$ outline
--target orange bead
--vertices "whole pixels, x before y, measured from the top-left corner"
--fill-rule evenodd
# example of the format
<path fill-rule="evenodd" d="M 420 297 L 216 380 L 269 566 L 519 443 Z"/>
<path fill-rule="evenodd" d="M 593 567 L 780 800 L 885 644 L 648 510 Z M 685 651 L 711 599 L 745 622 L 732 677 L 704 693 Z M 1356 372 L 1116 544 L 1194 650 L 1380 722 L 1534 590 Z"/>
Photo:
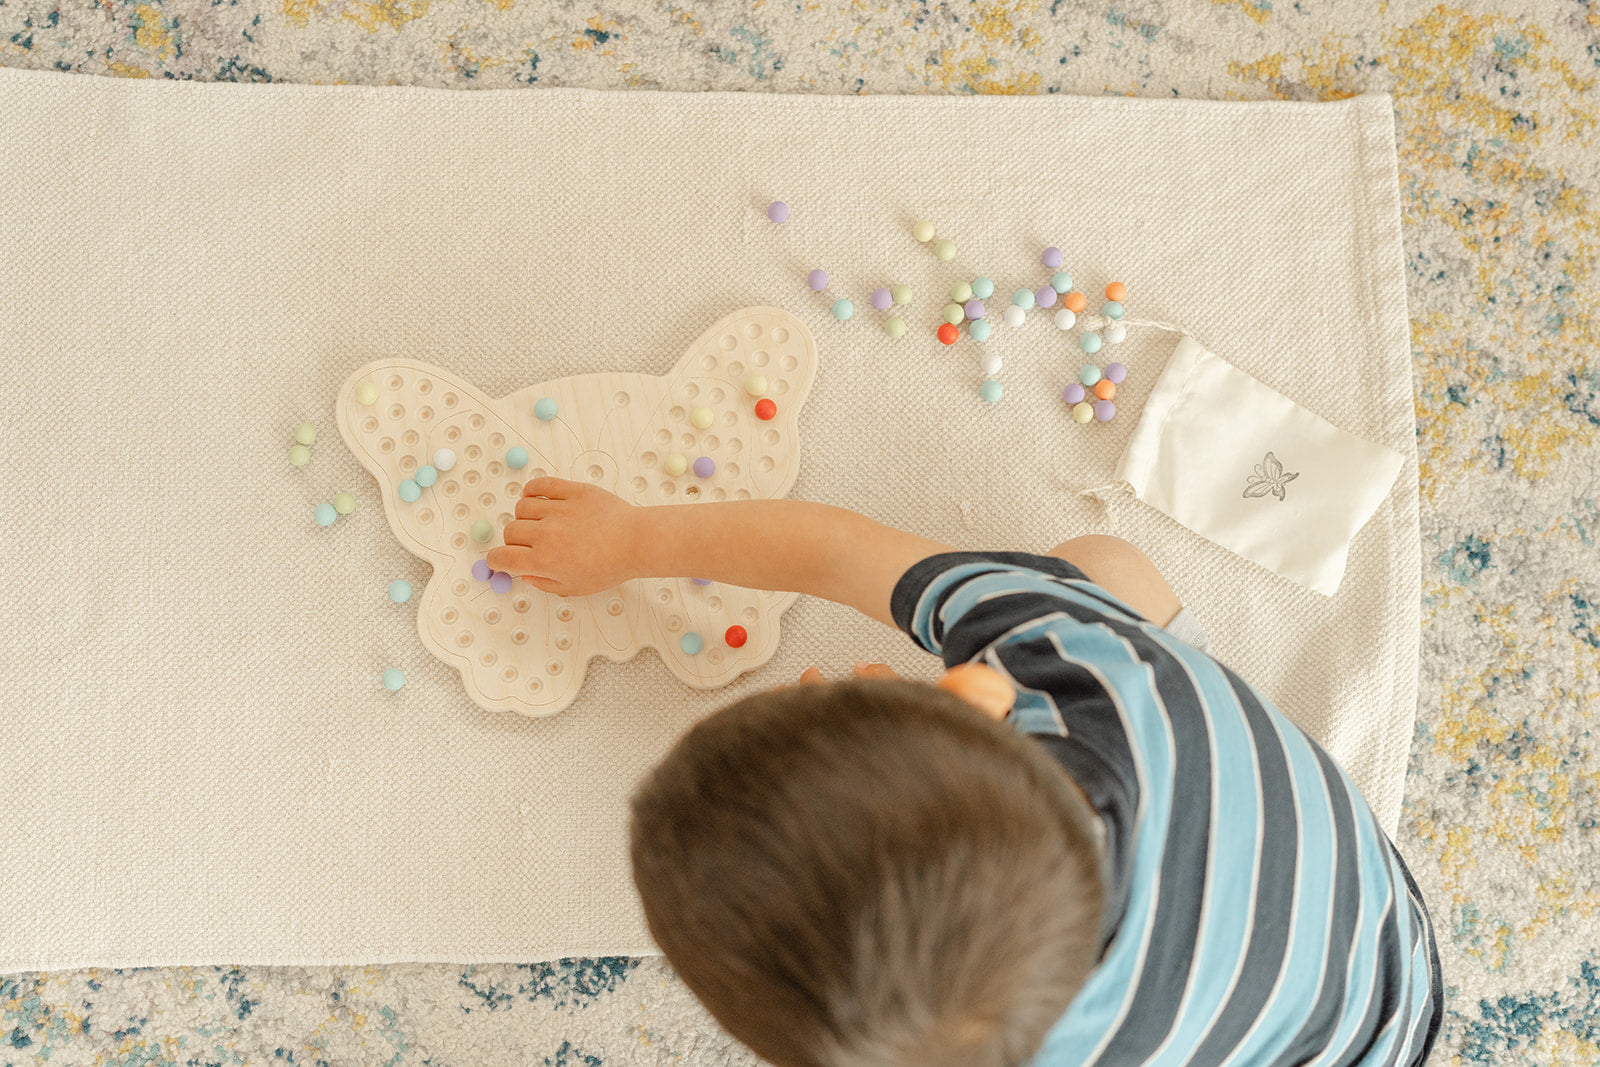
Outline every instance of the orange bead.
<path fill-rule="evenodd" d="M 1117 282 L 1112 282 L 1106 287 L 1105 294 L 1108 300 L 1119 302 L 1125 301 L 1127 294 L 1127 288 L 1123 283 Z"/>
<path fill-rule="evenodd" d="M 748 635 L 744 627 L 737 625 L 729 627 L 725 633 L 725 642 L 729 647 L 738 648 L 746 644 Z"/>
<path fill-rule="evenodd" d="M 1087 297 L 1081 292 L 1075 290 L 1068 293 L 1063 299 L 1064 306 L 1075 314 L 1083 312 L 1087 305 Z"/>
<path fill-rule="evenodd" d="M 950 323 L 946 323 L 939 326 L 937 332 L 937 336 L 940 341 L 946 345 L 954 344 L 958 338 L 959 332 L 956 326 Z"/>
<path fill-rule="evenodd" d="M 775 417 L 777 411 L 776 404 L 769 398 L 762 398 L 755 405 L 754 409 L 756 416 L 764 421 L 768 421 Z"/>
<path fill-rule="evenodd" d="M 1093 387 L 1093 392 L 1097 399 L 1104 400 L 1112 400 L 1116 392 L 1116 385 L 1108 379 L 1102 379 Z"/>

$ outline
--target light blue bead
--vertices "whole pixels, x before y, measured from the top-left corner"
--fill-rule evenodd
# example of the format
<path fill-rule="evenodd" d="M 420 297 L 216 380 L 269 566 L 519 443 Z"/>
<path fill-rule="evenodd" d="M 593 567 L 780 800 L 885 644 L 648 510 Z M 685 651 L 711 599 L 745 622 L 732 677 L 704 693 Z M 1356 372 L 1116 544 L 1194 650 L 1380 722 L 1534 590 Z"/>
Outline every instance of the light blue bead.
<path fill-rule="evenodd" d="M 1033 291 L 1025 288 L 1020 288 L 1015 291 L 1013 298 L 1013 304 L 1025 310 L 1033 308 L 1036 302 L 1036 298 Z"/>
<path fill-rule="evenodd" d="M 1090 332 L 1083 335 L 1080 339 L 1080 346 L 1085 353 L 1092 354 L 1099 351 L 1102 345 L 1102 339 L 1098 334 Z"/>
<path fill-rule="evenodd" d="M 521 469 L 527 464 L 529 457 L 528 452 L 523 447 L 512 447 L 506 454 L 505 461 L 508 467 L 515 469 Z"/>
<path fill-rule="evenodd" d="M 389 691 L 398 691 L 405 683 L 405 675 L 400 669 L 391 667 L 382 672 L 382 683 Z"/>
<path fill-rule="evenodd" d="M 974 297 L 981 299 L 988 299 L 994 293 L 994 283 L 989 277 L 979 277 L 970 284 Z"/>
<path fill-rule="evenodd" d="M 534 412 L 539 420 L 547 421 L 554 418 L 557 412 L 557 406 L 555 400 L 548 398 L 543 398 L 535 403 Z"/>
<path fill-rule="evenodd" d="M 404 603 L 409 599 L 412 593 L 412 586 L 405 580 L 396 580 L 391 582 L 388 588 L 388 594 L 391 600 L 397 603 Z"/>
<path fill-rule="evenodd" d="M 1059 294 L 1064 294 L 1072 290 L 1073 281 L 1072 277 L 1068 272 L 1060 271 L 1053 275 L 1051 281 L 1051 287 Z"/>
<path fill-rule="evenodd" d="M 700 635 L 691 632 L 684 635 L 680 640 L 680 647 L 685 654 L 692 655 L 698 654 L 701 650 L 703 646 L 703 641 Z"/>
<path fill-rule="evenodd" d="M 418 485 L 425 488 L 430 487 L 437 481 L 438 471 L 432 465 L 421 465 L 414 475 L 414 479 Z"/>
<path fill-rule="evenodd" d="M 980 394 L 985 401 L 992 402 L 998 401 L 1002 394 L 1002 387 L 1000 382 L 991 379 L 983 382 L 980 387 Z"/>
<path fill-rule="evenodd" d="M 401 499 L 407 502 L 414 502 L 421 496 L 421 488 L 413 479 L 406 479 L 400 484 L 398 492 Z"/>
<path fill-rule="evenodd" d="M 1091 388 L 1099 382 L 1102 376 L 1099 367 L 1092 365 L 1084 365 L 1080 371 L 1079 378 L 1079 383 L 1087 389 Z"/>
<path fill-rule="evenodd" d="M 852 317 L 854 310 L 853 304 L 850 300 L 841 298 L 835 301 L 832 306 L 832 313 L 835 318 L 840 321 L 845 321 Z"/>
<path fill-rule="evenodd" d="M 981 342 L 988 340 L 991 333 L 991 325 L 985 320 L 975 320 L 970 323 L 968 327 L 968 332 L 971 339 Z"/>
<path fill-rule="evenodd" d="M 333 524 L 338 519 L 338 513 L 331 503 L 320 503 L 314 509 L 314 520 L 320 525 L 325 527 Z"/>
<path fill-rule="evenodd" d="M 1102 305 L 1101 313 L 1104 317 L 1116 320 L 1122 319 L 1124 313 L 1122 303 L 1114 301 L 1108 301 Z"/>

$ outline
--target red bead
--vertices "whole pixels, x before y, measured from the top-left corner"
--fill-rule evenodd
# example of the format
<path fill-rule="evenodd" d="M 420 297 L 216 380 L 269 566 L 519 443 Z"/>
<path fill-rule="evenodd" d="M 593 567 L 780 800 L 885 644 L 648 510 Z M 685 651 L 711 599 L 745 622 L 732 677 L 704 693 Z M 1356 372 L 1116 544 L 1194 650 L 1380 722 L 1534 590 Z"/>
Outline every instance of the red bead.
<path fill-rule="evenodd" d="M 757 417 L 763 420 L 770 420 L 775 417 L 777 410 L 775 402 L 769 398 L 763 398 L 755 404 L 754 410 Z"/>
<path fill-rule="evenodd" d="M 749 635 L 743 626 L 733 625 L 726 630 L 725 641 L 729 647 L 738 648 L 746 644 Z"/>
<path fill-rule="evenodd" d="M 939 326 L 937 332 L 937 336 L 940 341 L 947 345 L 954 344 L 959 335 L 958 329 L 954 324 L 946 323 Z"/>

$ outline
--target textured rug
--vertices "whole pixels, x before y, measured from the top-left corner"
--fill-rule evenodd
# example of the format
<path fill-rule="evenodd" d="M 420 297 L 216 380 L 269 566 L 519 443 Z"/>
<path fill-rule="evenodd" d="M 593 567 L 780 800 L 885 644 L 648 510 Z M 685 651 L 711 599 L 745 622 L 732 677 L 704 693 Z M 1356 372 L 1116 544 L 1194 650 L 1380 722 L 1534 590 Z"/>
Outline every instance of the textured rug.
<path fill-rule="evenodd" d="M 1600 10 L 1583 0 L 1520 0 L 1459 6 L 1350 0 L 1093 0 L 1089 2 L 805 6 L 485 4 L 281 0 L 70 3 L 0 1 L 0 64 L 113 77 L 420 85 L 466 89 L 555 86 L 845 93 L 1113 93 L 1229 99 L 1334 99 L 1372 88 L 1395 94 L 1414 362 L 1424 564 L 1419 717 L 1398 841 L 1434 911 L 1448 993 L 1436 1064 L 1590 1064 L 1600 1061 L 1600 886 L 1600 762 L 1590 728 L 1600 705 L 1600 567 L 1595 549 L 1600 372 L 1595 363 L 1600 162 Z M 660 959 L 607 958 L 492 967 L 200 968 L 40 973 L 0 977 L 0 1062 L 64 1064 L 365 1063 L 750 1064 L 756 1061 L 719 1031 Z M 1086 166 L 1116 166 L 1115 130 Z"/>

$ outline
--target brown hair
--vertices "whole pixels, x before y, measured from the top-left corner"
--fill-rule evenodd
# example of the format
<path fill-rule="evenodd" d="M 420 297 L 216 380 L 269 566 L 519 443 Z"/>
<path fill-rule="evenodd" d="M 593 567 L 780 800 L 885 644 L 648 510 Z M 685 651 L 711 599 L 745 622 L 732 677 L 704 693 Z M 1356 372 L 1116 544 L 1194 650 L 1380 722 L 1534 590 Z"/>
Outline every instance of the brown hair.
<path fill-rule="evenodd" d="M 730 1034 L 778 1067 L 1008 1067 L 1028 1060 L 1097 962 L 1102 892 L 1093 812 L 1057 762 L 1009 725 L 988 719 L 956 696 L 926 684 L 880 677 L 762 692 L 726 706 L 688 730 L 631 798 L 632 869 L 651 934 L 686 985 Z"/>

